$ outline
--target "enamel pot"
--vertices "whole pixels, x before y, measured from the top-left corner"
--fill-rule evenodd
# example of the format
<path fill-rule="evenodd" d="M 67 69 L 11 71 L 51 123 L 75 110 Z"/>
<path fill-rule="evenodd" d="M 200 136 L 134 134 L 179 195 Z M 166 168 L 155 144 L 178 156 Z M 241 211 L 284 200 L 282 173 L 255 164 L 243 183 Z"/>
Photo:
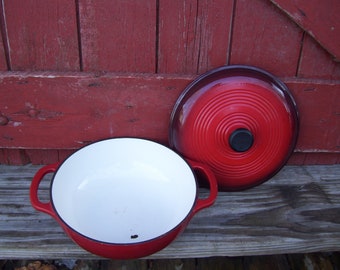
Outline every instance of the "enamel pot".
<path fill-rule="evenodd" d="M 200 210 L 213 204 L 217 195 L 217 185 L 214 174 L 205 166 L 193 161 L 185 160 L 171 149 L 157 143 L 143 139 L 131 138 L 115 138 L 101 141 L 91 144 L 77 151 L 69 157 L 61 164 L 48 165 L 40 169 L 33 178 L 30 190 L 31 202 L 34 208 L 50 215 L 55 219 L 74 242 L 92 253 L 105 257 L 115 259 L 127 259 L 144 257 L 160 250 L 172 242 L 179 233 L 183 231 L 191 218 Z M 40 183 L 47 173 L 54 173 L 50 187 L 50 200 L 46 203 L 40 201 L 37 194 Z M 205 199 L 198 198 L 198 186 L 196 180 L 195 173 L 204 174 L 210 185 L 210 195 Z"/>
<path fill-rule="evenodd" d="M 241 190 L 257 185 L 267 180 L 279 171 L 286 162 L 295 147 L 298 134 L 298 115 L 295 102 L 287 86 L 281 81 L 269 73 L 256 67 L 234 65 L 232 66 L 224 66 L 210 71 L 200 76 L 186 87 L 176 102 L 171 115 L 169 133 L 169 142 L 171 147 L 185 157 L 207 164 L 214 171 L 220 190 Z"/>

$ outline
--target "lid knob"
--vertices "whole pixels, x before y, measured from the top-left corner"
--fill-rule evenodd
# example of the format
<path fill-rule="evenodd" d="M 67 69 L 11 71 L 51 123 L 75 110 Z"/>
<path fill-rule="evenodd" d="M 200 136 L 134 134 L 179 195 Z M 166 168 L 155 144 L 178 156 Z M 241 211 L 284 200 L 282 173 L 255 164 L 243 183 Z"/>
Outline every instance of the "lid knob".
<path fill-rule="evenodd" d="M 232 149 L 237 152 L 244 152 L 250 149 L 253 144 L 254 139 L 252 134 L 249 130 L 244 128 L 241 128 L 234 131 L 233 131 L 229 138 L 229 143 Z"/>

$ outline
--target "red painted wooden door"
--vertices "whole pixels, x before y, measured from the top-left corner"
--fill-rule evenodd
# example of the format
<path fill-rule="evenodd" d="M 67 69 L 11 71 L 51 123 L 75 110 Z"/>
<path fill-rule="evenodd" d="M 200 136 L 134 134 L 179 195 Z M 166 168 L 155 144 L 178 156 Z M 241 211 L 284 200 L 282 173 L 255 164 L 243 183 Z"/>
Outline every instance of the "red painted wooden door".
<path fill-rule="evenodd" d="M 297 1 L 287 0 L 227 0 L 209 1 L 177 0 L 173 1 L 157 0 L 138 1 L 134 0 L 81 0 L 77 1 L 57 0 L 5 0 L 0 2 L 0 23 L 0 163 L 12 164 L 35 163 L 51 163 L 63 159 L 78 148 L 99 139 L 122 136 L 131 136 L 147 138 L 166 144 L 171 110 L 184 87 L 198 75 L 210 69 L 227 64 L 242 64 L 258 66 L 281 78 L 291 90 L 297 102 L 301 121 L 299 138 L 295 153 L 290 160 L 290 164 L 330 164 L 340 162 L 340 66 L 339 62 L 340 48 L 340 1 L 330 0 L 324 2 L 301 0 Z"/>

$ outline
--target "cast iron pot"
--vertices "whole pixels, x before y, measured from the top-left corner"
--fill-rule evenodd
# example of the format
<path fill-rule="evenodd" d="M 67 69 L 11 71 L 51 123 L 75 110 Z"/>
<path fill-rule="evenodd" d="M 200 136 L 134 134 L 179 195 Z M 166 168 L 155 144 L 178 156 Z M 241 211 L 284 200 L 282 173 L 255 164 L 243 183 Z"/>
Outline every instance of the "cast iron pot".
<path fill-rule="evenodd" d="M 209 166 L 215 174 L 220 190 L 241 190 L 257 185 L 267 180 L 279 171 L 289 158 L 295 147 L 298 135 L 298 114 L 295 101 L 286 85 L 280 80 L 268 72 L 256 67 L 240 65 L 224 66 L 211 70 L 200 76 L 187 86 L 177 100 L 171 115 L 169 133 L 169 143 L 172 148 L 185 157 L 198 161 Z"/>
<path fill-rule="evenodd" d="M 33 178 L 30 190 L 31 202 L 34 208 L 50 215 L 55 219 L 74 242 L 90 252 L 104 257 L 116 259 L 127 259 L 143 257 L 156 252 L 167 246 L 179 233 L 183 231 L 191 218 L 200 210 L 213 204 L 217 195 L 217 185 L 214 174 L 205 166 L 193 161 L 185 160 L 169 148 L 154 142 L 142 139 L 132 138 L 116 138 L 93 143 L 75 152 L 61 164 L 48 165 L 40 169 Z M 54 173 L 50 188 L 50 201 L 46 203 L 39 201 L 38 193 L 39 184 L 47 173 Z M 210 193 L 207 199 L 199 199 L 197 193 L 198 187 L 195 176 L 195 170 L 205 175 L 210 185 Z"/>

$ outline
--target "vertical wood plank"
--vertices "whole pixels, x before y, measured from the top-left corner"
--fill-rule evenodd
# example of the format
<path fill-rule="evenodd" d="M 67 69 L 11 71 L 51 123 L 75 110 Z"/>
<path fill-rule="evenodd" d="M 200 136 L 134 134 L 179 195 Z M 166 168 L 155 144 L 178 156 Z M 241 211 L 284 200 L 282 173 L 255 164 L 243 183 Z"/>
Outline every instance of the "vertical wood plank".
<path fill-rule="evenodd" d="M 0 71 L 6 71 L 7 69 L 6 59 L 4 49 L 3 43 L 1 35 L 0 36 Z"/>
<path fill-rule="evenodd" d="M 244 0 L 236 0 L 234 25 L 232 38 L 231 59 L 231 64 L 245 64 L 257 66 L 267 70 L 279 76 L 295 76 L 300 52 L 300 47 L 303 31 L 283 14 L 273 5 L 269 1 L 257 0 L 250 1 Z"/>
<path fill-rule="evenodd" d="M 4 0 L 4 7 L 9 43 L 10 58 L 11 64 L 13 70 L 43 70 L 66 71 L 75 71 L 79 70 L 79 56 L 77 32 L 77 26 L 75 2 L 66 0 L 28 0 L 24 1 L 18 0 Z"/>
<path fill-rule="evenodd" d="M 0 164 L 7 164 L 7 160 L 5 156 L 4 149 L 1 149 L 0 147 Z"/>
<path fill-rule="evenodd" d="M 71 150 L 72 149 L 59 149 L 61 150 L 53 149 L 16 149 L 0 148 L 0 164 L 17 165 L 23 165 L 29 163 L 36 165 L 46 164 L 50 164 L 63 161 L 76 151 L 75 149 Z"/>
<path fill-rule="evenodd" d="M 58 162 L 59 160 L 58 150 L 52 149 L 54 150 L 46 149 L 28 149 L 25 151 L 30 161 L 30 163 L 37 165 L 40 164 L 50 164 Z"/>
<path fill-rule="evenodd" d="M 150 0 L 144 1 L 122 0 L 115 1 L 107 0 L 102 1 L 86 0 L 81 0 L 79 3 L 79 14 L 83 64 L 84 71 L 107 71 L 130 72 L 154 72 L 156 64 L 155 60 L 156 50 L 156 0 Z"/>
<path fill-rule="evenodd" d="M 308 35 L 305 35 L 301 56 L 299 68 L 298 73 L 298 77 L 305 78 L 310 78 L 331 79 L 340 80 L 340 63 L 333 61 L 333 57 L 318 44 L 313 38 Z"/>
<path fill-rule="evenodd" d="M 7 38 L 7 32 L 5 19 L 5 15 L 3 5 L 3 1 L 0 1 L 0 71 L 5 71 L 9 69 L 8 65 L 7 67 L 6 51 L 5 47 Z"/>
<path fill-rule="evenodd" d="M 59 149 L 58 152 L 58 162 L 62 162 L 77 150 L 74 149 L 72 150 L 73 149 Z"/>
<path fill-rule="evenodd" d="M 212 4 L 207 0 L 200 1 L 192 0 L 181 0 L 171 1 L 161 0 L 159 4 L 159 39 L 158 62 L 158 72 L 163 73 L 201 73 L 206 71 L 211 68 L 226 64 L 233 8 L 233 0 L 222 0 L 216 1 Z"/>
<path fill-rule="evenodd" d="M 293 153 L 289 158 L 287 162 L 287 165 L 304 165 L 305 160 L 306 156 L 306 153 Z"/>
<path fill-rule="evenodd" d="M 10 149 L 2 148 L 4 149 L 0 149 L 0 164 L 19 165 L 21 165 L 28 164 L 30 161 L 24 149 Z"/>
<path fill-rule="evenodd" d="M 299 152 L 321 152 L 338 152 L 340 143 L 339 131 L 340 123 L 339 105 L 340 103 L 340 91 L 336 84 L 332 86 L 332 84 L 326 85 L 309 82 L 295 84 L 290 82 L 286 82 L 288 88 L 292 90 L 299 110 L 300 118 L 299 136 L 296 148 Z"/>
<path fill-rule="evenodd" d="M 330 52 L 337 61 L 340 61 L 340 1 L 336 0 L 318 1 L 320 0 L 271 0 L 275 5 L 285 13 L 296 23 L 311 35 L 328 51 Z"/>

